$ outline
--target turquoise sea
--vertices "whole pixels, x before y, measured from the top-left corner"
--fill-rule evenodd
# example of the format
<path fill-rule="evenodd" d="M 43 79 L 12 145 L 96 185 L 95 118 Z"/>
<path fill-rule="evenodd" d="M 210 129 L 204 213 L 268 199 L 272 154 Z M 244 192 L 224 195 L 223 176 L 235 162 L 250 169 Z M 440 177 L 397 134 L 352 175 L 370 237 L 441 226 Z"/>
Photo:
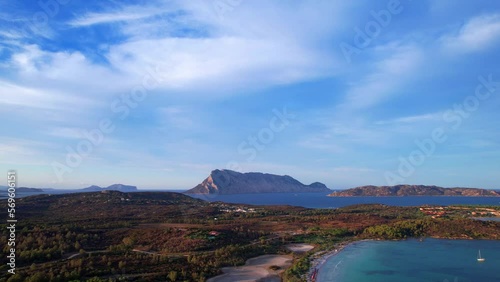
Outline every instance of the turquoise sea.
<path fill-rule="evenodd" d="M 479 281 L 486 282 L 500 281 L 500 241 L 482 240 L 459 240 L 425 239 L 421 241 L 417 240 L 393 241 L 368 241 L 358 242 L 348 246 L 338 254 L 329 258 L 320 268 L 318 274 L 317 282 L 402 282 L 475 282 Z M 481 263 L 477 261 L 478 249 L 487 261 Z"/>

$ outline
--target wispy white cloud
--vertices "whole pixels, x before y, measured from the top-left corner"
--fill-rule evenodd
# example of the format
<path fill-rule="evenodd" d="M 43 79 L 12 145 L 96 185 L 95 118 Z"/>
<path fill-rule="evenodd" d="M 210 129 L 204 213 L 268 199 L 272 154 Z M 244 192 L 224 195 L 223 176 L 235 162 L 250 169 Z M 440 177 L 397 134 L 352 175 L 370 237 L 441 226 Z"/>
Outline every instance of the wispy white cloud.
<path fill-rule="evenodd" d="M 50 142 L 28 140 L 23 138 L 17 138 L 2 136 L 2 141 L 0 141 L 0 164 L 11 166 L 7 169 L 15 169 L 19 165 L 33 165 L 42 166 L 46 165 L 47 160 L 50 159 L 50 151 L 54 149 L 54 144 Z"/>
<path fill-rule="evenodd" d="M 271 85 L 292 83 L 328 75 L 330 66 L 320 54 L 301 46 L 290 46 L 287 42 L 229 37 L 207 39 L 173 38 L 158 40 L 148 40 L 126 43 L 112 48 L 108 59 L 115 67 L 131 74 L 139 75 L 141 69 L 137 66 L 151 65 L 155 66 L 162 81 L 162 86 L 168 89 L 187 90 L 225 90 L 218 95 L 230 94 L 227 89 L 240 89 L 244 87 L 262 87 Z"/>
<path fill-rule="evenodd" d="M 389 120 L 383 120 L 375 122 L 375 124 L 381 125 L 396 124 L 405 124 L 416 123 L 432 121 L 438 121 L 442 119 L 442 114 L 443 113 L 440 112 L 436 113 L 429 113 L 420 115 L 408 116 L 393 119 Z"/>
<path fill-rule="evenodd" d="M 109 14 L 111 13 L 103 14 L 94 13 L 86 15 L 86 17 L 77 19 L 69 23 L 74 26 L 87 26 L 96 24 L 111 23 L 121 21 L 127 21 L 140 19 L 149 16 L 150 14 L 126 13 L 115 13 Z"/>
<path fill-rule="evenodd" d="M 75 8 L 76 18 L 63 22 L 55 16 L 39 35 L 19 30 L 1 29 L 0 37 L 7 59 L 0 62 L 0 92 L 1 118 L 13 118 L 34 134 L 30 138 L 52 141 L 52 150 L 27 144 L 20 147 L 11 142 L 3 142 L 0 147 L 9 159 L 19 155 L 24 147 L 30 153 L 19 159 L 21 163 L 41 165 L 64 159 L 65 146 L 80 137 L 79 130 L 97 127 L 96 120 L 111 113 L 109 108 L 111 100 L 123 98 L 151 72 L 158 81 L 149 99 L 133 110 L 127 121 L 117 121 L 117 131 L 98 147 L 71 178 L 88 179 L 88 175 L 100 176 L 103 168 L 129 180 L 139 174 L 122 171 L 159 171 L 152 182 L 183 179 L 184 183 L 192 182 L 191 170 L 204 177 L 211 169 L 225 165 L 237 151 L 238 143 L 226 140 L 251 134 L 234 125 L 224 126 L 202 117 L 219 113 L 232 119 L 231 112 L 246 111 L 245 98 L 229 99 L 237 95 L 250 95 L 264 89 L 274 96 L 262 98 L 254 94 L 259 103 L 294 103 L 301 106 L 301 123 L 284 133 L 291 138 L 276 138 L 274 146 L 286 149 L 259 151 L 261 163 L 245 163 L 240 155 L 233 159 L 242 161 L 243 169 L 293 175 L 303 181 L 322 181 L 334 183 L 353 183 L 353 178 L 375 183 L 383 174 L 369 168 L 372 158 L 379 162 L 388 154 L 407 146 L 412 136 L 427 136 L 429 127 L 439 118 L 437 113 L 411 115 L 422 112 L 423 105 L 408 105 L 408 110 L 388 111 L 391 99 L 423 92 L 418 104 L 428 103 L 427 95 L 435 95 L 433 103 L 450 105 L 446 99 L 457 93 L 443 93 L 432 85 L 418 86 L 421 77 L 440 79 L 450 73 L 450 63 L 460 64 L 462 57 L 441 55 L 485 50 L 497 42 L 499 15 L 466 14 L 471 17 L 462 27 L 441 37 L 443 30 L 458 23 L 444 18 L 435 27 L 425 8 L 405 15 L 412 21 L 393 16 L 392 23 L 360 56 L 364 58 L 348 66 L 336 53 L 337 40 L 354 36 L 352 28 L 366 22 L 351 6 L 370 7 L 357 1 L 225 1 L 239 4 L 225 11 L 217 10 L 213 1 L 151 1 L 141 6 L 112 2 Z M 58 44 L 67 35 L 76 38 L 84 33 L 89 40 Z M 425 28 L 411 24 L 415 15 L 431 21 Z M 310 85 L 317 93 L 307 93 L 309 84 L 297 84 L 332 77 Z M 251 122 L 262 118 L 258 113 L 244 113 Z M 327 159 L 313 169 L 308 159 Z M 291 90 L 290 96 L 280 96 L 284 90 Z M 154 136 L 145 141 L 137 135 Z M 293 159 L 285 164 L 276 159 Z M 480 131 L 477 138 L 488 140 Z M 39 39 L 47 35 L 57 40 Z M 288 153 L 296 149 L 298 158 Z M 226 102 L 235 108 L 224 109 Z M 194 104 L 186 104 L 190 99 L 197 100 Z M 457 82 L 453 87 L 467 87 Z M 199 106 L 201 99 L 209 106 Z M 13 18 L 3 13 L 0 17 Z"/>
<path fill-rule="evenodd" d="M 147 6 L 132 5 L 106 10 L 102 12 L 91 12 L 80 16 L 70 21 L 68 24 L 75 27 L 82 27 L 101 24 L 111 24 L 119 22 L 127 22 L 129 23 L 134 21 L 148 18 L 160 14 L 166 13 L 170 9 L 165 5 L 160 5 L 157 1 L 153 1 Z"/>
<path fill-rule="evenodd" d="M 37 109 L 53 110 L 64 109 L 69 106 L 73 105 L 77 103 L 82 107 L 95 105 L 93 101 L 82 97 L 77 97 L 65 94 L 60 92 L 61 91 L 29 87 L 25 87 L 20 85 L 0 80 L 0 91 L 3 95 L 0 95 L 0 104 L 25 108 L 25 107 Z"/>
<path fill-rule="evenodd" d="M 422 62 L 423 54 L 420 48 L 416 46 L 398 46 L 389 51 L 384 51 L 384 53 L 388 52 L 389 55 L 383 58 L 375 64 L 374 70 L 363 78 L 351 84 L 350 88 L 347 92 L 345 103 L 340 107 L 348 111 L 365 109 L 379 104 L 387 100 L 394 95 L 400 95 L 404 90 L 405 84 L 410 80 L 414 79 L 413 75 L 418 69 Z"/>
<path fill-rule="evenodd" d="M 58 51 L 54 52 L 41 49 L 40 45 L 24 45 L 23 48 L 12 56 L 11 61 L 11 68 L 16 71 L 17 77 L 39 87 L 43 86 L 46 88 L 52 87 L 61 90 L 67 91 L 71 89 L 82 94 L 87 97 L 98 94 L 112 94 L 118 90 L 122 90 L 133 85 L 134 81 L 139 81 L 143 77 L 138 77 L 133 80 L 114 70 L 92 62 L 82 53 L 78 51 Z M 85 94 L 81 93 L 83 89 L 85 89 Z"/>
<path fill-rule="evenodd" d="M 490 14 L 488 15 L 484 15 L 472 18 L 465 24 L 461 28 L 456 34 L 446 35 L 441 38 L 442 43 L 444 48 L 447 50 L 460 53 L 466 52 L 477 51 L 490 47 L 494 42 L 498 42 L 500 39 L 500 14 Z"/>
<path fill-rule="evenodd" d="M 0 30 L 0 36 L 5 38 L 8 39 L 19 39 L 24 37 L 24 35 L 20 32 L 13 30 Z"/>
<path fill-rule="evenodd" d="M 82 16 L 70 23 L 74 26 L 121 22 L 116 28 L 131 38 L 123 43 L 112 45 L 106 55 L 112 66 L 131 77 L 142 75 L 145 66 L 152 66 L 159 70 L 158 74 L 163 80 L 160 87 L 167 89 L 215 91 L 219 95 L 230 94 L 233 90 L 251 87 L 265 87 L 311 80 L 332 75 L 335 68 L 335 59 L 331 53 L 321 47 L 320 42 L 328 39 L 335 29 L 336 20 L 332 20 L 331 13 L 343 18 L 341 11 L 346 4 L 321 1 L 316 5 L 295 3 L 289 7 L 266 1 L 256 1 L 244 8 L 232 10 L 221 20 L 211 5 L 201 1 L 171 1 L 169 7 L 164 9 L 162 4 L 154 3 L 137 11 L 135 6 L 126 6 L 117 11 L 94 12 Z M 176 15 L 153 17 L 173 10 L 183 12 Z M 197 30 L 199 36 L 191 36 L 187 30 Z M 258 21 L 254 20 L 256 13 L 260 15 Z M 168 31 L 162 33 L 161 29 Z"/>

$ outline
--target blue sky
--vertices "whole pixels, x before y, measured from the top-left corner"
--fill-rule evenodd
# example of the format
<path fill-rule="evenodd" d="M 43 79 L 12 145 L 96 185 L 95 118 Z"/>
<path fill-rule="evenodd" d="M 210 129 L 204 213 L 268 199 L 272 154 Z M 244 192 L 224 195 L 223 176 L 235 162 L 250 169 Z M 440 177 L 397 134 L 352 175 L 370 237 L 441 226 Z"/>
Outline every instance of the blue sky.
<path fill-rule="evenodd" d="M 500 188 L 500 70 L 500 1 L 325 1 L 320 0 L 300 1 L 219 0 L 189 1 L 86 1 L 69 0 L 11 1 L 1 0 L 0 6 L 0 117 L 3 121 L 0 132 L 0 169 L 18 171 L 19 185 L 39 187 L 78 188 L 93 184 L 105 186 L 115 183 L 131 184 L 143 188 L 192 188 L 216 168 L 290 175 L 305 183 L 320 181 L 335 189 L 369 184 L 382 185 L 401 183 Z"/>

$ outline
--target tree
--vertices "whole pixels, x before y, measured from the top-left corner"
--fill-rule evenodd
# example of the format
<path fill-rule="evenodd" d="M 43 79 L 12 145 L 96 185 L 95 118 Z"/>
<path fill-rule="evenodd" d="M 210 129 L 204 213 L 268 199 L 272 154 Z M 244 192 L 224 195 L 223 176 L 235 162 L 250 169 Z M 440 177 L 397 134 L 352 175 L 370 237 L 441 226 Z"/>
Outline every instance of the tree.
<path fill-rule="evenodd" d="M 105 280 L 103 280 L 98 277 L 93 277 L 91 278 L 86 280 L 86 282 L 105 282 Z"/>
<path fill-rule="evenodd" d="M 6 281 L 9 282 L 20 282 L 24 281 L 23 277 L 18 273 L 16 274 L 15 274 L 9 277 L 10 278 Z"/>
<path fill-rule="evenodd" d="M 25 280 L 27 282 L 43 282 L 48 281 L 48 279 L 44 273 L 39 272 L 37 273 L 36 273 Z"/>
<path fill-rule="evenodd" d="M 171 279 L 169 280 L 173 282 L 177 280 L 177 275 L 178 277 L 177 271 L 170 271 L 168 275 L 168 278 Z"/>
<path fill-rule="evenodd" d="M 123 242 L 125 246 L 129 247 L 133 245 L 134 244 L 134 240 L 133 239 L 129 237 L 125 237 L 122 241 Z"/>

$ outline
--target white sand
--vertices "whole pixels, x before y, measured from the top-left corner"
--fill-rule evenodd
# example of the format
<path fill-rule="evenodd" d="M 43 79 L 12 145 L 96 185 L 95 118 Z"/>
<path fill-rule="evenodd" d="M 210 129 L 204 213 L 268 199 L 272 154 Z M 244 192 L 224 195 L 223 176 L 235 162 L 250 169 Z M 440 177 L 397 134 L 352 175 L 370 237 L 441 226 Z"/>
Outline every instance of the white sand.
<path fill-rule="evenodd" d="M 228 267 L 221 269 L 225 274 L 208 279 L 207 282 L 229 282 L 244 281 L 253 282 L 257 281 L 262 282 L 280 282 L 279 274 L 291 265 L 292 261 L 292 257 L 283 255 L 264 255 L 255 258 L 249 259 L 244 266 L 234 267 Z M 268 268 L 273 265 L 280 266 L 280 269 L 274 271 Z"/>
<path fill-rule="evenodd" d="M 311 250 L 315 247 L 313 245 L 305 244 L 291 244 L 286 246 L 287 249 L 295 253 L 303 253 Z"/>
<path fill-rule="evenodd" d="M 310 282 L 310 277 L 314 269 L 320 269 L 326 262 L 330 257 L 337 255 L 346 247 L 352 244 L 355 244 L 360 242 L 369 241 L 373 241 L 370 239 L 364 239 L 366 240 L 352 241 L 345 241 L 340 243 L 336 245 L 335 249 L 333 249 L 329 251 L 324 251 L 318 252 L 312 256 L 311 266 L 307 275 L 307 279 L 306 281 Z"/>

